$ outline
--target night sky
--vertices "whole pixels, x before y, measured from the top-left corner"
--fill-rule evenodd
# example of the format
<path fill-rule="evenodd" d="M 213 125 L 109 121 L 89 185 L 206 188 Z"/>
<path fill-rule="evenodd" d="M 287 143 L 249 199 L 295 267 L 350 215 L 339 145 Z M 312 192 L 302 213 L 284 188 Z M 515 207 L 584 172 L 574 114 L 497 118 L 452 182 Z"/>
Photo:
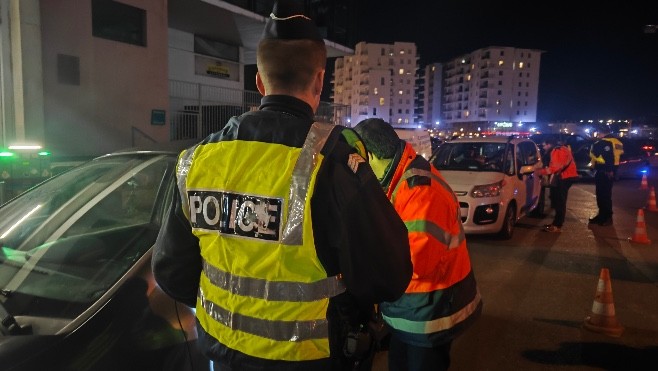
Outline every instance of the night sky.
<path fill-rule="evenodd" d="M 417 45 L 421 67 L 430 62 L 444 62 L 474 50 L 490 46 L 506 46 L 542 50 L 539 87 L 538 122 L 590 119 L 630 119 L 652 123 L 658 122 L 658 33 L 645 33 L 644 25 L 658 25 L 658 12 L 652 10 L 651 1 L 611 1 L 609 5 L 580 1 L 548 1 L 544 2 L 526 1 L 439 0 L 427 1 L 359 0 L 357 40 L 374 43 L 413 42 Z"/>

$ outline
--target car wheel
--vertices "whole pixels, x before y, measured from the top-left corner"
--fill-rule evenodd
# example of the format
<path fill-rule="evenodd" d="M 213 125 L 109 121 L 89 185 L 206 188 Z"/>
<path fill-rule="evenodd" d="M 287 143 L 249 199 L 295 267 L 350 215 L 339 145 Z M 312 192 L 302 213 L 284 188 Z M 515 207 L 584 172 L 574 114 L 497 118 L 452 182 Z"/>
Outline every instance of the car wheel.
<path fill-rule="evenodd" d="M 505 214 L 503 225 L 498 235 L 503 239 L 509 239 L 512 237 L 515 225 L 516 219 L 516 213 L 514 204 L 510 203 L 507 208 Z"/>

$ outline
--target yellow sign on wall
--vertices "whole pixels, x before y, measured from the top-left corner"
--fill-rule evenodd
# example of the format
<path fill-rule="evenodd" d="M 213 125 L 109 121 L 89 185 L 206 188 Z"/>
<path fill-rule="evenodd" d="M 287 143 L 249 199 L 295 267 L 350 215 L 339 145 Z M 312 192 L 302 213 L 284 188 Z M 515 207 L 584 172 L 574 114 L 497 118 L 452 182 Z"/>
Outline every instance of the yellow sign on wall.
<path fill-rule="evenodd" d="M 230 80 L 235 81 L 239 81 L 239 64 L 214 58 L 197 55 L 195 57 L 195 74 L 200 75 Z"/>

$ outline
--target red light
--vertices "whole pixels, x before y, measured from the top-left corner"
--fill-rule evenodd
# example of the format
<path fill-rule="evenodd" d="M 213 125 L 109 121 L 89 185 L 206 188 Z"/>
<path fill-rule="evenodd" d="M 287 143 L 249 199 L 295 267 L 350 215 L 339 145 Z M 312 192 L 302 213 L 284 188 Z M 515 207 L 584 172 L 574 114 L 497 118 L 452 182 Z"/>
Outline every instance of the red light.
<path fill-rule="evenodd" d="M 642 146 L 642 148 L 644 151 L 652 151 L 654 150 L 654 146 L 650 145 L 646 145 Z"/>

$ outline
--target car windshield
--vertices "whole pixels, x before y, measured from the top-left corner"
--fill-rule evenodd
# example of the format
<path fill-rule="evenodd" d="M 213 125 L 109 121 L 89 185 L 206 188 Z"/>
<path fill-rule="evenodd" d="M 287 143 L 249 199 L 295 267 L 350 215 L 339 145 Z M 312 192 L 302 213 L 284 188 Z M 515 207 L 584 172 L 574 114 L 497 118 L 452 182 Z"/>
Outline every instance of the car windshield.
<path fill-rule="evenodd" d="M 151 153 L 135 153 L 101 157 L 72 169 L 41 184 L 0 207 L 0 285 L 4 307 L 14 316 L 37 316 L 70 319 L 74 318 L 105 294 L 131 267 L 150 250 L 158 232 L 167 194 L 172 192 L 171 179 L 175 167 L 176 155 Z"/>
<path fill-rule="evenodd" d="M 486 142 L 448 142 L 439 146 L 434 157 L 432 162 L 437 169 L 444 170 L 479 171 L 504 172 L 508 172 L 511 165 L 511 149 L 508 150 L 508 143 Z"/>

